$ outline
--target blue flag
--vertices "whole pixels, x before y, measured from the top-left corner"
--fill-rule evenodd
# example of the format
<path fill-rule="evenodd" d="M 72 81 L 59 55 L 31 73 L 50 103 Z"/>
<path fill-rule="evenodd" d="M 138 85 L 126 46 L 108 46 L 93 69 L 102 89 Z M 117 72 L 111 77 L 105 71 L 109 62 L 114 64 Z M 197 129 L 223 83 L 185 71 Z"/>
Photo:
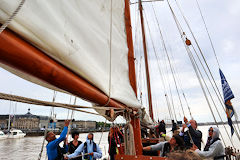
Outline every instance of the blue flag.
<path fill-rule="evenodd" d="M 234 130 L 232 121 L 231 119 L 234 114 L 234 110 L 232 104 L 230 100 L 235 97 L 234 96 L 233 93 L 225 77 L 221 70 L 222 69 L 219 69 L 221 80 L 222 87 L 223 91 L 224 101 L 225 104 L 227 117 L 229 126 L 231 127 L 231 135 L 235 134 L 234 133 Z"/>

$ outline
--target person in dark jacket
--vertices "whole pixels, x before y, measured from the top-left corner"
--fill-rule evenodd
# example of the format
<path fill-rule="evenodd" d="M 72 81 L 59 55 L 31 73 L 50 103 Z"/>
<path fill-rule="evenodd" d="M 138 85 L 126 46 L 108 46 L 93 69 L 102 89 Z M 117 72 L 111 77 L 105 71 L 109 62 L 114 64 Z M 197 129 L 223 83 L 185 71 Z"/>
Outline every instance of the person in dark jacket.
<path fill-rule="evenodd" d="M 166 126 L 164 120 L 163 120 L 159 123 L 158 129 L 159 131 L 159 135 L 162 131 L 165 135 L 166 133 Z"/>
<path fill-rule="evenodd" d="M 178 134 L 183 137 L 186 147 L 187 148 L 191 148 L 193 145 L 193 143 L 197 146 L 200 151 L 201 149 L 202 133 L 200 130 L 197 130 L 197 122 L 194 120 L 190 120 L 188 123 L 188 120 L 185 116 L 184 119 L 185 124 L 183 124 L 182 129 L 182 131 Z M 184 132 L 185 128 L 187 128 L 188 126 L 188 131 Z"/>
<path fill-rule="evenodd" d="M 74 152 L 78 147 L 81 143 L 82 145 L 82 142 L 80 141 L 78 141 L 79 135 L 79 133 L 75 131 L 72 133 L 73 142 L 72 140 L 69 144 L 69 148 L 68 151 L 70 154 L 74 153 Z M 82 160 L 82 158 L 80 157 L 78 158 L 74 158 L 71 160 Z"/>
<path fill-rule="evenodd" d="M 64 148 L 61 148 L 59 145 L 59 143 L 65 140 L 67 134 L 69 122 L 69 120 L 66 120 L 65 122 L 65 126 L 61 134 L 60 133 L 60 137 L 56 139 L 56 135 L 52 132 L 48 132 L 45 139 L 49 142 L 48 143 L 46 147 L 47 149 L 48 160 L 62 160 L 64 158 L 63 155 L 63 154 L 67 153 L 68 149 L 68 147 L 66 143 L 64 143 Z"/>

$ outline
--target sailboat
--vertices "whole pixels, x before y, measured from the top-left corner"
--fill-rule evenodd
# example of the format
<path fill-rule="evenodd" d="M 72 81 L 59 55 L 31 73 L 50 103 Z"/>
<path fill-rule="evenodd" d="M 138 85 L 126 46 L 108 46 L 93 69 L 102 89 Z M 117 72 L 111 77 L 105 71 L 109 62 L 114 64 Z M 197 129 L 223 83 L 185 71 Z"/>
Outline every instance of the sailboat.
<path fill-rule="evenodd" d="M 8 26 L 0 33 L 0 66 L 12 73 L 24 79 L 53 90 L 71 94 L 92 103 L 94 107 L 111 108 L 105 111 L 99 111 L 99 114 L 110 120 L 114 120 L 119 115 L 123 115 L 132 127 L 134 142 L 130 152 L 125 151 L 125 154 L 119 155 L 115 159 L 166 159 L 161 157 L 145 156 L 142 153 L 142 144 L 140 122 L 147 124 L 152 124 L 154 119 L 151 104 L 151 88 L 150 83 L 147 83 L 150 113 L 150 117 L 145 112 L 142 105 L 137 98 L 137 84 L 136 82 L 134 50 L 132 34 L 129 0 L 100 0 L 88 1 L 72 0 L 68 1 L 64 0 L 19 1 L 15 0 L 10 1 L 6 0 L 2 0 L 0 10 L 1 24 Z M 117 109 L 122 109 L 122 112 L 113 113 Z M 141 0 L 139 0 L 139 5 L 141 9 Z M 9 15 L 16 15 L 13 19 Z M 146 53 L 144 58 L 148 59 Z M 144 36 L 144 26 L 142 29 Z M 144 50 L 147 50 L 145 45 Z"/>

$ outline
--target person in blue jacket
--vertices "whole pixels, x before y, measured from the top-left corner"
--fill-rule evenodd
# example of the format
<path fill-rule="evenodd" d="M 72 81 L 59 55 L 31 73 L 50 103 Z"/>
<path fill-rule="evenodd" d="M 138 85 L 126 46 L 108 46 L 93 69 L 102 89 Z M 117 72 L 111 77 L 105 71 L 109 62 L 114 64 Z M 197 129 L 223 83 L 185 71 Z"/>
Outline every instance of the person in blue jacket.
<path fill-rule="evenodd" d="M 87 137 L 87 138 L 86 142 L 81 144 L 75 151 L 75 152 L 71 154 L 66 156 L 65 159 L 69 159 L 79 157 L 77 156 L 82 156 L 80 155 L 82 152 L 83 159 L 86 160 L 93 160 L 100 159 L 102 156 L 102 152 L 100 148 L 93 140 L 93 133 L 89 133 Z"/>
<path fill-rule="evenodd" d="M 62 149 L 59 145 L 59 143 L 65 140 L 67 134 L 69 122 L 69 120 L 65 120 L 65 126 L 61 134 L 60 133 L 60 137 L 56 139 L 56 135 L 52 132 L 48 132 L 46 136 L 46 140 L 48 141 L 47 147 L 46 145 L 47 150 L 48 160 L 63 160 L 64 158 L 63 154 L 67 153 L 68 149 L 68 147 L 66 143 L 64 143 L 64 147 Z"/>

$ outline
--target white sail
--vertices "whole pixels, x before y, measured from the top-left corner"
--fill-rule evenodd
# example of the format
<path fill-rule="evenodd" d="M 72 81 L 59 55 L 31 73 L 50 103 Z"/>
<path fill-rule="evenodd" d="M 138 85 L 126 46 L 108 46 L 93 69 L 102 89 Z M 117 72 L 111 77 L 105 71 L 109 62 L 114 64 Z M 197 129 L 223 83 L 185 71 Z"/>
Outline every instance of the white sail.
<path fill-rule="evenodd" d="M 140 105 L 129 82 L 128 69 L 128 50 L 126 38 L 126 33 L 124 16 L 125 0 L 41 0 L 27 0 L 17 15 L 8 27 L 9 28 L 17 33 L 26 40 L 60 63 L 67 67 L 93 84 L 109 96 L 109 78 L 111 77 L 110 97 L 115 99 L 131 107 L 140 107 Z M 0 22 L 4 23 L 14 11 L 16 9 L 20 2 L 19 0 L 0 0 Z M 21 77 L 31 81 L 32 78 L 27 76 L 23 76 Z M 33 79 L 35 83 L 47 86 L 41 82 L 36 82 L 37 79 Z M 110 53 L 111 55 L 111 75 L 110 73 Z M 13 72 L 13 70 L 3 66 L 2 67 Z M 112 33 L 110 28 L 112 22 Z M 110 50 L 110 40 L 111 42 L 111 53 Z M 52 88 L 49 84 L 47 87 Z M 18 73 L 14 71 L 16 75 Z M 20 77 L 22 74 L 18 74 Z"/>

